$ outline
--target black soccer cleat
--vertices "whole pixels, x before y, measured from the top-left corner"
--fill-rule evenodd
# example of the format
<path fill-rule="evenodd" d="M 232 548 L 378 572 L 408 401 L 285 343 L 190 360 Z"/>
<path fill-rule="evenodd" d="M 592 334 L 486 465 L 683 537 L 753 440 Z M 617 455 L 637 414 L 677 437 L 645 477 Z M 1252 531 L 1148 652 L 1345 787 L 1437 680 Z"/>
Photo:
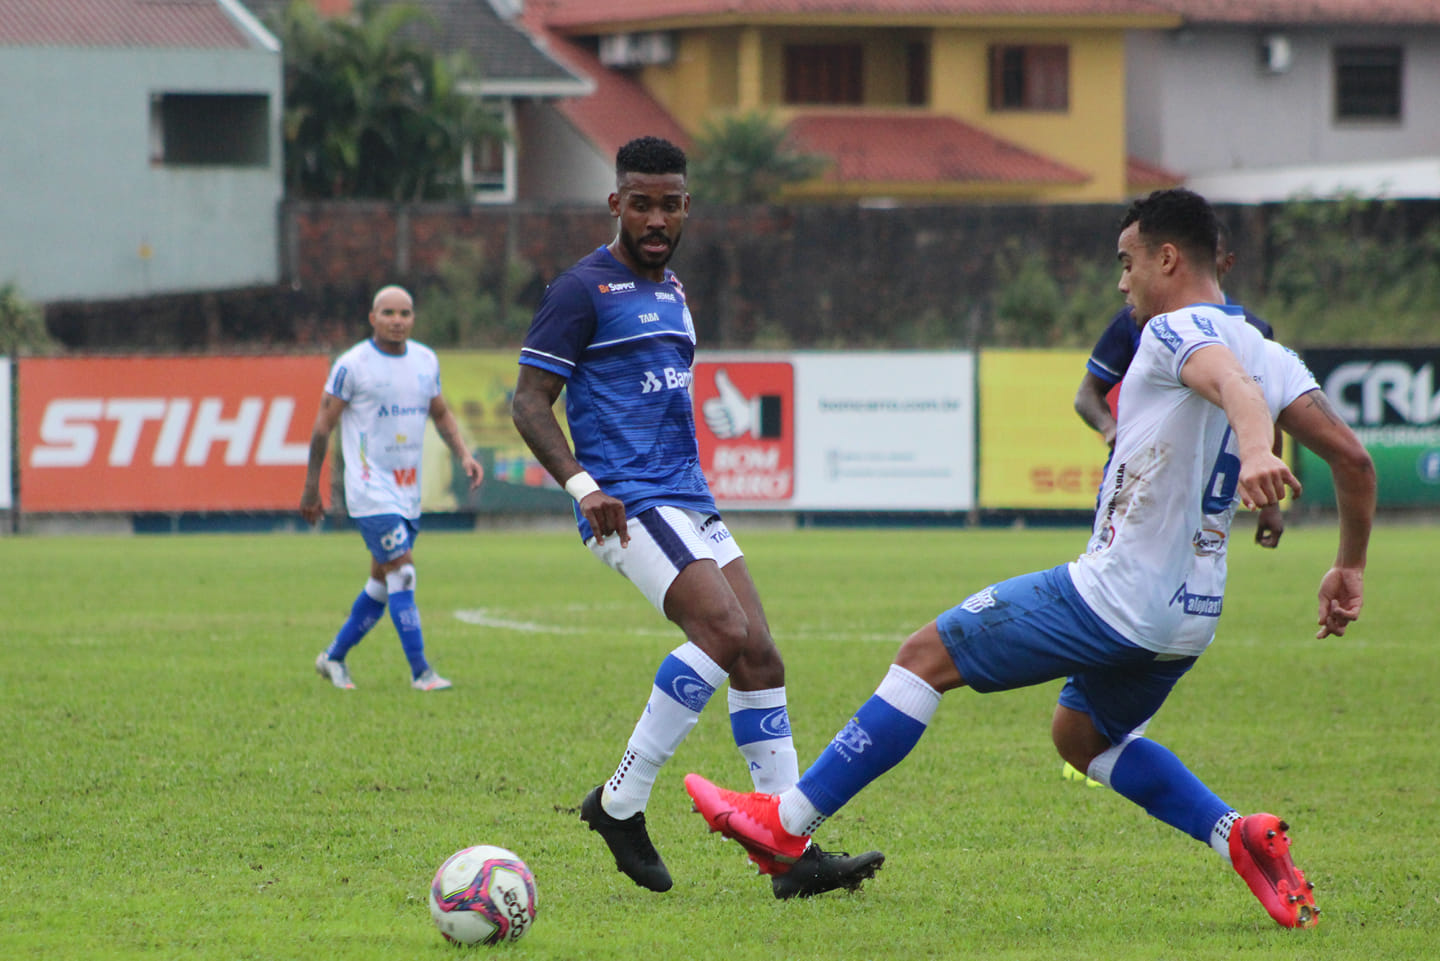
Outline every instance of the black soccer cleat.
<path fill-rule="evenodd" d="M 658 892 L 669 891 L 673 883 L 667 868 L 650 840 L 645 824 L 645 816 L 643 811 L 623 820 L 614 818 L 604 811 L 601 801 L 603 784 L 588 794 L 582 802 L 580 809 L 580 819 L 588 824 L 590 830 L 598 832 L 605 841 L 615 859 L 617 869 L 625 874 L 639 886 Z"/>
<path fill-rule="evenodd" d="M 824 851 L 812 842 L 802 855 L 785 873 L 772 876 L 772 889 L 776 899 L 805 898 L 837 889 L 858 890 L 864 881 L 874 876 L 884 863 L 884 853 L 872 851 L 853 857 L 844 852 L 833 853 Z"/>

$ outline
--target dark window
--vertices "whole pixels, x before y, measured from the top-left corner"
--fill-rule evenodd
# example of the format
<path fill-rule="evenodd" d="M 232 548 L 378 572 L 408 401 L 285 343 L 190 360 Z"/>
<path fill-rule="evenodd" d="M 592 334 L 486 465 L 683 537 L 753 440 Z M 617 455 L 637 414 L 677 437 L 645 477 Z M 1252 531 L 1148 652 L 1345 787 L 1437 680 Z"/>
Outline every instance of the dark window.
<path fill-rule="evenodd" d="M 1061 111 L 1068 109 L 1068 47 L 1061 45 L 999 45 L 990 47 L 990 106 L 992 110 L 1038 110 Z"/>
<path fill-rule="evenodd" d="M 930 63 L 929 48 L 926 43 L 907 43 L 905 48 L 906 66 L 906 104 L 914 106 L 925 106 L 929 101 Z"/>
<path fill-rule="evenodd" d="M 192 94 L 167 93 L 151 96 L 152 161 L 169 165 L 207 165 L 266 166 L 270 163 L 269 98 L 266 94 Z"/>
<path fill-rule="evenodd" d="M 828 45 L 789 45 L 784 48 L 784 95 L 786 104 L 860 104 L 863 100 L 863 52 L 860 44 L 832 44 Z"/>
<path fill-rule="evenodd" d="M 1400 119 L 1402 106 L 1402 48 L 1386 46 L 1342 46 L 1334 49 L 1336 108 L 1336 119 Z"/>

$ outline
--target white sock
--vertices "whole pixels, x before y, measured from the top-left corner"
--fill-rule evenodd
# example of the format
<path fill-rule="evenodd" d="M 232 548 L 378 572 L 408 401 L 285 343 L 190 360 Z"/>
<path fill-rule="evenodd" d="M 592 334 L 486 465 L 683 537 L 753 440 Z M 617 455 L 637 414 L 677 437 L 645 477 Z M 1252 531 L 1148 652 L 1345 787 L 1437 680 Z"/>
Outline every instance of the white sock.
<path fill-rule="evenodd" d="M 717 687 L 729 676 L 695 644 L 687 642 L 669 654 L 658 670 L 646 707 L 636 724 L 622 759 L 602 793 L 602 806 L 612 817 L 623 819 L 644 810 L 661 766 L 669 759 L 698 721 L 700 713 Z"/>
<path fill-rule="evenodd" d="M 1229 843 L 1231 831 L 1241 818 L 1238 812 L 1232 810 L 1222 817 L 1211 830 L 1210 845 L 1228 862 L 1232 862 Z"/>
<path fill-rule="evenodd" d="M 827 819 L 798 788 L 793 787 L 780 794 L 779 815 L 782 827 L 794 836 L 812 836 Z"/>
<path fill-rule="evenodd" d="M 798 759 L 791 734 L 784 687 L 755 691 L 737 691 L 732 686 L 728 693 L 728 704 L 733 735 L 738 748 L 745 759 L 756 791 L 771 794 L 779 794 L 794 785 L 799 778 Z"/>

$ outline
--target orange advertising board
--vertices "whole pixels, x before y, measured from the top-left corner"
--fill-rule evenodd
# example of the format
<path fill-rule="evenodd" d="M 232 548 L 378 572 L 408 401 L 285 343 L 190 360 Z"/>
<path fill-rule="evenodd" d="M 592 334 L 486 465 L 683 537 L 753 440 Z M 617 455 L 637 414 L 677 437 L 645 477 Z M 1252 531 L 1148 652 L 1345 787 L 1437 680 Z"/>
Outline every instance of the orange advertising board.
<path fill-rule="evenodd" d="M 1100 436 L 1088 427 L 1074 411 L 1074 398 L 1085 371 L 1088 353 L 1081 351 L 987 350 L 980 353 L 980 475 L 979 504 L 984 509 L 1094 509 L 1108 450 Z"/>
<path fill-rule="evenodd" d="M 110 511 L 277 510 L 297 506 L 307 464 L 309 437 L 331 361 L 325 355 L 269 357 L 203 357 L 23 358 L 18 365 L 20 506 L 27 511 Z"/>

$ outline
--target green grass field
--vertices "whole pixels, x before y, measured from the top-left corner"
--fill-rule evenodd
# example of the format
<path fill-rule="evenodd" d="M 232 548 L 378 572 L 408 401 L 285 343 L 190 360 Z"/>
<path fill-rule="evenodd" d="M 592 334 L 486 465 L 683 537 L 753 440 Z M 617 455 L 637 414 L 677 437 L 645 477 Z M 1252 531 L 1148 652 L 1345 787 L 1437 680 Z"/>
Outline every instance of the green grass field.
<path fill-rule="evenodd" d="M 450 957 L 424 902 L 430 876 L 445 857 L 466 844 L 497 843 L 519 851 L 537 875 L 540 917 L 523 942 L 496 949 L 513 958 L 731 961 L 824 958 L 1145 959 L 1430 959 L 1440 934 L 1440 767 L 1434 755 L 1439 668 L 1434 527 L 1381 527 L 1373 540 L 1365 615 L 1346 637 L 1314 641 L 1315 587 L 1334 550 L 1330 527 L 1293 525 L 1277 553 L 1237 543 L 1221 636 L 1149 728 L 1241 811 L 1268 809 L 1291 820 L 1296 860 L 1316 884 L 1323 921 L 1315 931 L 1280 930 L 1219 857 L 1110 792 L 1063 781 L 1047 728 L 1058 684 L 1007 694 L 950 693 L 916 752 L 821 829 L 826 848 L 886 850 L 887 867 L 860 892 L 780 904 L 734 844 L 707 833 L 680 785 L 690 769 L 733 787 L 748 785 L 719 698 L 662 776 L 649 809 L 651 831 L 677 882 L 664 896 L 633 887 L 575 815 L 582 795 L 612 772 L 660 659 L 680 635 L 566 533 L 425 534 L 416 553 L 428 652 L 456 689 L 428 695 L 412 691 L 394 630 L 385 620 L 348 659 L 359 690 L 340 693 L 315 676 L 312 665 L 363 581 L 367 562 L 357 534 L 0 538 L 0 815 L 0 959 L 380 959 Z M 905 634 L 989 582 L 1068 559 L 1083 547 L 1084 531 L 753 531 L 736 524 L 788 666 L 792 716 L 803 766 L 871 692 Z"/>

